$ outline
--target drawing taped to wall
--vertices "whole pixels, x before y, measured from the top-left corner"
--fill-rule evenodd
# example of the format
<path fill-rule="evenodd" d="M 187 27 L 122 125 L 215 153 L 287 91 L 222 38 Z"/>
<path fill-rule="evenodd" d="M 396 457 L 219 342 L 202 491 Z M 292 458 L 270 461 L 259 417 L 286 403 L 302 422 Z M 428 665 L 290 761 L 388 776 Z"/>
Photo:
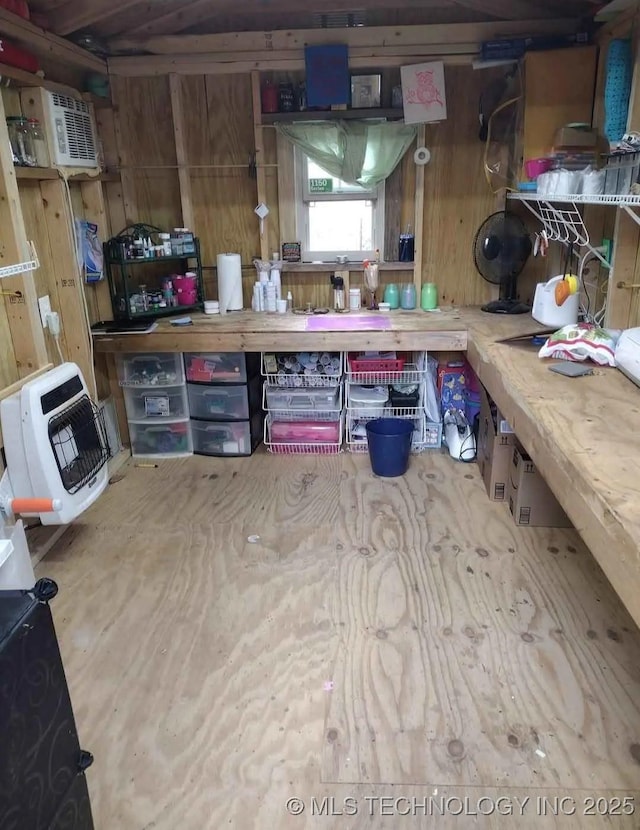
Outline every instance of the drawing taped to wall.
<path fill-rule="evenodd" d="M 445 120 L 447 116 L 444 71 L 444 65 L 442 61 L 420 64 L 401 67 L 402 91 L 405 123 L 410 124 L 429 123 Z"/>

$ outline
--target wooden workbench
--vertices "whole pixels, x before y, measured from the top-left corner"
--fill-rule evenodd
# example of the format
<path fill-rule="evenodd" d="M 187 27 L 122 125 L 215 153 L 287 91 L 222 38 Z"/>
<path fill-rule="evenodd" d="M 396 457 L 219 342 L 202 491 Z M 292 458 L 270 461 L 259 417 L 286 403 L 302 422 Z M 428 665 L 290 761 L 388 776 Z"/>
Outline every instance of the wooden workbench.
<path fill-rule="evenodd" d="M 392 349 L 466 352 L 471 365 L 498 404 L 638 625 L 640 622 L 640 488 L 637 467 L 640 460 L 640 390 L 615 369 L 595 369 L 595 375 L 572 380 L 550 372 L 534 350 L 496 342 L 500 339 L 541 328 L 528 316 L 506 318 L 484 314 L 476 309 L 457 309 L 435 314 L 400 312 L 391 313 L 392 327 L 389 331 L 306 331 L 306 317 L 241 313 L 219 317 L 193 316 L 194 326 L 174 329 L 164 320 L 152 334 L 95 338 L 97 352 L 208 351 L 242 351 L 330 349 L 339 350 Z"/>

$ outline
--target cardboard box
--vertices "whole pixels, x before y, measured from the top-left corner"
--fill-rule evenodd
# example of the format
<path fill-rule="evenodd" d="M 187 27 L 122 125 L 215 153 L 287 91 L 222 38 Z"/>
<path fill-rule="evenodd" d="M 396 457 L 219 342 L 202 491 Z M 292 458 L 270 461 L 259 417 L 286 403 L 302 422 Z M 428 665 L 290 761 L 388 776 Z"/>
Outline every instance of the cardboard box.
<path fill-rule="evenodd" d="M 554 140 L 554 148 L 573 148 L 596 149 L 599 145 L 599 138 L 597 130 L 591 129 L 586 129 L 566 126 L 559 129 L 556 133 Z"/>
<path fill-rule="evenodd" d="M 477 457 L 479 467 L 489 498 L 495 501 L 507 501 L 507 496 L 512 450 L 516 439 L 511 427 L 498 409 L 494 406 L 495 414 L 492 410 L 492 402 L 485 389 L 480 387 L 480 412 Z"/>
<path fill-rule="evenodd" d="M 516 525 L 536 527 L 571 527 L 571 522 L 531 460 L 522 447 L 517 443 L 513 446 L 509 474 L 509 486 L 508 491 L 509 507 Z"/>

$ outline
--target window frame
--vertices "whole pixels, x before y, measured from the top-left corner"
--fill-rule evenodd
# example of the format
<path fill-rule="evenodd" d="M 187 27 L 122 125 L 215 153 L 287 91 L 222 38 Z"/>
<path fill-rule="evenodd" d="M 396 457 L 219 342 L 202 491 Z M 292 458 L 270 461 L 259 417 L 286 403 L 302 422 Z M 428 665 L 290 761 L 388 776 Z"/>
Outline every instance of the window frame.
<path fill-rule="evenodd" d="M 373 259 L 377 250 L 383 251 L 385 227 L 385 183 L 383 182 L 365 193 L 308 194 L 307 158 L 299 147 L 294 147 L 295 212 L 296 236 L 301 241 L 303 262 L 335 262 L 337 256 L 347 256 L 349 261 L 359 263 L 366 259 Z M 324 251 L 314 251 L 309 249 L 309 211 L 308 207 L 310 202 L 333 202 L 362 201 L 364 200 L 373 202 L 373 217 L 374 251 L 348 251 L 344 250 Z"/>

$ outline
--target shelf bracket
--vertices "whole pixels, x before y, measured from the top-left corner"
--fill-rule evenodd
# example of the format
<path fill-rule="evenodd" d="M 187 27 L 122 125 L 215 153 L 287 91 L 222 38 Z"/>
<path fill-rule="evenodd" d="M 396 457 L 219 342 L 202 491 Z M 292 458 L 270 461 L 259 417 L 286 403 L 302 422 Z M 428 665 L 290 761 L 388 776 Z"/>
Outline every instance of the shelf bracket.
<path fill-rule="evenodd" d="M 549 240 L 586 249 L 598 259 L 605 268 L 610 269 L 611 265 L 598 249 L 594 248 L 591 244 L 589 234 L 576 203 L 570 201 L 566 207 L 557 207 L 547 200 L 541 199 L 537 200 L 525 200 L 521 202 L 543 226 L 548 236 Z M 640 223 L 640 218 L 633 214 L 634 219 Z"/>
<path fill-rule="evenodd" d="M 636 224 L 640 225 L 640 217 L 632 208 L 628 203 L 621 203 L 620 207 L 625 211 L 632 220 L 636 222 Z"/>

